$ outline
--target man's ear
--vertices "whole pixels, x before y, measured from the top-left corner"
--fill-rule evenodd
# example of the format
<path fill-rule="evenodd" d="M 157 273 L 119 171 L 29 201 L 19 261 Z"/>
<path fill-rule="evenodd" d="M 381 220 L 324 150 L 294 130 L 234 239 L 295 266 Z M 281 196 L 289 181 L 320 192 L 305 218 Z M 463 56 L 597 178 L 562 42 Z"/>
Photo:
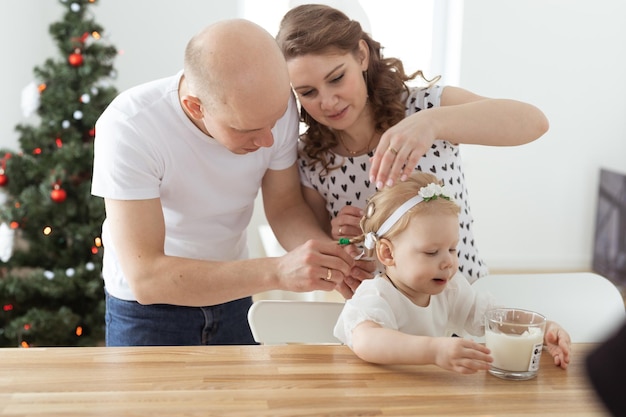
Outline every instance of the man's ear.
<path fill-rule="evenodd" d="M 203 110 L 202 105 L 199 99 L 192 95 L 185 95 L 181 97 L 181 101 L 182 105 L 188 114 L 193 118 L 198 120 L 202 119 L 203 115 Z"/>
<path fill-rule="evenodd" d="M 383 265 L 388 266 L 395 266 L 394 253 L 393 255 L 394 250 L 392 242 L 387 239 L 383 238 L 379 242 L 376 248 L 377 256 L 379 260 Z"/>

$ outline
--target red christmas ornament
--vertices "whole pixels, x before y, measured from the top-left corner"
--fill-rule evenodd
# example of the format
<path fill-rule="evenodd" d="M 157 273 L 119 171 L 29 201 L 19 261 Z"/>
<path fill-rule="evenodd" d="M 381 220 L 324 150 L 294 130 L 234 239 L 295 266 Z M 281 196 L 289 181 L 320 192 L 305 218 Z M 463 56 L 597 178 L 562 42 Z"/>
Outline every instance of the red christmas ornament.
<path fill-rule="evenodd" d="M 51 192 L 51 198 L 54 202 L 58 203 L 62 203 L 66 200 L 67 194 L 65 190 L 61 188 L 59 184 L 55 184 L 53 189 Z"/>
<path fill-rule="evenodd" d="M 84 60 L 82 54 L 78 52 L 73 52 L 75 53 L 70 54 L 68 58 L 68 60 L 69 64 L 75 67 L 78 67 L 82 65 Z"/>
<path fill-rule="evenodd" d="M 6 153 L 2 159 L 0 161 L 0 187 L 1 187 L 5 186 L 8 182 L 8 177 L 5 172 L 7 160 L 11 158 L 12 155 L 10 153 Z"/>

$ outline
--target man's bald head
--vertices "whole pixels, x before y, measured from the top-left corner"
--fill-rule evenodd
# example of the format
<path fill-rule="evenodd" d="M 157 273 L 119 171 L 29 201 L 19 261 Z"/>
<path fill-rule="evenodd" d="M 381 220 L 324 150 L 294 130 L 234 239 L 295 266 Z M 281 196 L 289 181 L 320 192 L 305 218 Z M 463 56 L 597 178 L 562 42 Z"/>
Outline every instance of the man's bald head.
<path fill-rule="evenodd" d="M 260 26 L 243 19 L 233 19 L 218 22 L 204 29 L 190 40 L 185 51 L 184 70 L 189 93 L 198 97 L 209 111 L 218 112 L 225 110 L 248 111 L 256 105 L 263 106 L 263 99 L 279 96 L 286 105 L 290 90 L 289 78 L 284 58 L 274 38 Z"/>

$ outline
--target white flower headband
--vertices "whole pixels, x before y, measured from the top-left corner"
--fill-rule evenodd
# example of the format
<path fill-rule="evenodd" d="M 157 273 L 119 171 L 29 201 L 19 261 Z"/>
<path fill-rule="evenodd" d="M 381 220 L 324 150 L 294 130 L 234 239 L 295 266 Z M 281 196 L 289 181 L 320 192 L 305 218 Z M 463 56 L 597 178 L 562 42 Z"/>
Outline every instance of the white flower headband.
<path fill-rule="evenodd" d="M 374 249 L 376 244 L 377 239 L 387 233 L 396 222 L 410 209 L 423 201 L 430 201 L 439 198 L 450 200 L 451 198 L 450 194 L 447 188 L 436 183 L 431 183 L 426 186 L 421 188 L 416 196 L 412 197 L 396 209 L 385 221 L 381 226 L 376 233 L 370 232 L 365 235 L 364 246 L 368 249 Z"/>

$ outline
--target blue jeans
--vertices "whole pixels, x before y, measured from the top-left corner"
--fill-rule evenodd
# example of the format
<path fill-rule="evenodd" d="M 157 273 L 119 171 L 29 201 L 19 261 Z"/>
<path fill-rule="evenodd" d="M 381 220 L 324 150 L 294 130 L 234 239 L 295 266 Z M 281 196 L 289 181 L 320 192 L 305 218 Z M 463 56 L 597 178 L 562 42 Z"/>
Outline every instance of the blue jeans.
<path fill-rule="evenodd" d="M 127 301 L 116 298 L 106 292 L 106 345 L 111 346 L 204 345 L 255 344 L 247 319 L 247 313 L 252 303 L 252 298 L 248 297 L 218 305 L 205 307 L 187 307 L 163 304 L 147 305 L 142 305 L 134 301 Z"/>

